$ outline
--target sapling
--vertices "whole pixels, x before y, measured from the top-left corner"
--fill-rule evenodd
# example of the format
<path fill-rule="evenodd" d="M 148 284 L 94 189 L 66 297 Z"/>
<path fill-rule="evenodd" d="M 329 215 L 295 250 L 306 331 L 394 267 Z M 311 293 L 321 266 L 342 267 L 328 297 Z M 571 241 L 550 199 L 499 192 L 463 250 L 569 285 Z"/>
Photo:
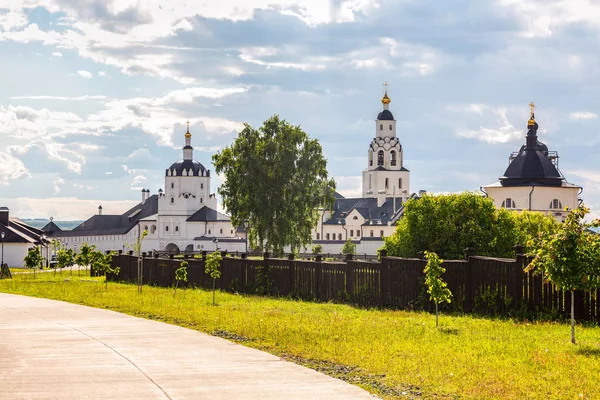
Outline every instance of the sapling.
<path fill-rule="evenodd" d="M 34 247 L 29 249 L 27 254 L 24 259 L 24 263 L 27 268 L 32 268 L 34 271 L 34 280 L 36 277 L 36 268 L 41 265 L 44 259 L 42 255 L 39 247 Z"/>
<path fill-rule="evenodd" d="M 175 284 L 174 292 L 173 296 L 175 297 L 176 291 L 178 287 L 179 282 L 187 282 L 187 272 L 188 262 L 183 260 L 180 264 L 180 268 L 178 268 L 175 272 L 176 286 Z"/>
<path fill-rule="evenodd" d="M 424 269 L 425 279 L 425 283 L 427 287 L 427 292 L 430 296 L 430 299 L 435 303 L 436 323 L 436 329 L 438 326 L 438 305 L 444 302 L 451 303 L 452 293 L 447 287 L 447 285 L 440 276 L 443 273 L 447 270 L 442 266 L 443 260 L 441 260 L 435 252 L 431 252 L 425 251 L 425 256 L 428 261 Z"/>
<path fill-rule="evenodd" d="M 221 278 L 221 273 L 219 269 L 222 258 L 221 253 L 217 250 L 207 256 L 205 263 L 205 273 L 209 275 L 213 280 L 212 290 L 213 292 L 213 307 L 215 304 L 215 293 L 216 279 Z"/>

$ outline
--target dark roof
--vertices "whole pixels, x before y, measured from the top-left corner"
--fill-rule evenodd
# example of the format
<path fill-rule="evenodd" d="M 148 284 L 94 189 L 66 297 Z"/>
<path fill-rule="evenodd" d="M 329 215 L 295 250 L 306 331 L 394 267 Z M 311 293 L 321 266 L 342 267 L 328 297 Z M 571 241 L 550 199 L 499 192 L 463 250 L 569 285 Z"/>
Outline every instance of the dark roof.
<path fill-rule="evenodd" d="M 377 226 L 381 221 L 381 225 L 386 225 L 394 218 L 393 202 L 393 198 L 389 196 L 381 207 L 377 207 L 377 198 L 349 198 L 337 199 L 334 205 L 332 216 L 323 224 L 330 225 L 344 224 L 348 215 L 355 209 L 367 222 L 363 225 L 368 225 Z M 396 213 L 402 206 L 402 197 L 396 197 Z"/>
<path fill-rule="evenodd" d="M 538 125 L 536 121 L 532 125 L 528 126 L 528 132 L 526 138 L 526 145 L 512 161 L 509 165 L 504 174 L 499 180 L 503 186 L 527 186 L 531 185 L 554 186 L 561 186 L 564 179 L 550 159 L 547 156 L 548 152 L 547 147 L 537 140 L 537 133 Z"/>
<path fill-rule="evenodd" d="M 49 223 L 44 226 L 41 230 L 45 232 L 46 233 L 50 233 L 62 231 L 63 230 L 59 227 L 51 220 Z"/>
<path fill-rule="evenodd" d="M 334 193 L 334 197 L 337 199 L 341 199 L 345 198 L 345 197 L 336 191 Z"/>
<path fill-rule="evenodd" d="M 206 169 L 200 162 L 191 160 L 179 160 L 171 165 L 166 171 L 167 176 L 170 171 L 175 171 L 175 175 L 171 176 L 184 176 L 184 171 L 187 171 L 188 176 L 209 176 L 210 171 L 206 170 Z M 201 175 L 202 171 L 204 173 Z"/>
<path fill-rule="evenodd" d="M 377 117 L 377 120 L 394 120 L 393 114 L 388 110 L 384 110 L 380 112 Z"/>
<path fill-rule="evenodd" d="M 11 218 L 8 223 L 8 225 L 0 224 L 0 231 L 5 233 L 4 243 L 25 243 L 38 244 L 42 241 L 41 235 L 44 233 L 40 230 L 30 226 L 15 218 Z"/>
<path fill-rule="evenodd" d="M 103 235 L 120 235 L 125 234 L 131 230 L 137 223 L 141 219 L 157 214 L 158 210 L 158 195 L 152 195 L 144 202 L 136 205 L 121 215 L 95 215 L 82 223 L 70 231 L 61 231 L 53 232 L 52 236 L 62 237 L 63 236 L 80 236 Z"/>
<path fill-rule="evenodd" d="M 382 166 L 378 166 L 378 167 L 373 170 L 376 171 L 397 171 L 399 170 L 395 170 L 387 169 L 386 168 Z M 402 171 L 410 172 L 409 170 L 404 167 L 401 167 L 399 171 Z"/>
<path fill-rule="evenodd" d="M 204 206 L 199 210 L 187 219 L 187 221 L 192 222 L 220 221 L 230 221 L 230 218 L 228 216 L 218 212 L 217 211 L 206 206 Z"/>
<path fill-rule="evenodd" d="M 239 242 L 244 243 L 246 239 L 240 238 L 223 238 L 219 237 L 218 240 L 219 243 L 237 243 Z M 211 236 L 200 236 L 202 237 L 198 237 L 194 238 L 194 241 L 208 241 L 212 242 L 217 237 Z"/>

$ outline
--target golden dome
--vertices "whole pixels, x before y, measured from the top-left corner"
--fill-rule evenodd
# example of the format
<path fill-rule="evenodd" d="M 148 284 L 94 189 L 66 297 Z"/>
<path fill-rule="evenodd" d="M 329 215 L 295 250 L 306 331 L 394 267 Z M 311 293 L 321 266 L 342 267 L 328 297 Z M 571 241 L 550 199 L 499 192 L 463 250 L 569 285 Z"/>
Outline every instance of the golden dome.
<path fill-rule="evenodd" d="M 187 124 L 187 130 L 185 134 L 185 138 L 187 139 L 191 138 L 192 135 L 191 134 L 189 130 L 189 126 L 190 124 L 188 119 Z"/>
<path fill-rule="evenodd" d="M 392 101 L 391 100 L 387 93 L 387 90 L 386 90 L 383 97 L 382 97 L 381 101 L 382 103 L 387 105 L 388 104 Z"/>

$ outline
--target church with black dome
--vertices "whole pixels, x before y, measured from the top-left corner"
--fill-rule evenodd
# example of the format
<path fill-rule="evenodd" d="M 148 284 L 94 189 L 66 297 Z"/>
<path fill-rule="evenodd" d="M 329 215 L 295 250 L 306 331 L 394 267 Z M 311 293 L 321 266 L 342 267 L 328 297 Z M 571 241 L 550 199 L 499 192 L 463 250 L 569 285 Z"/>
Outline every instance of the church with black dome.
<path fill-rule="evenodd" d="M 503 175 L 499 177 L 499 182 L 483 187 L 485 193 L 493 199 L 497 208 L 540 211 L 546 213 L 551 213 L 557 220 L 562 221 L 566 216 L 565 206 L 572 209 L 579 205 L 579 195 L 583 189 L 579 186 L 568 182 L 558 167 L 559 154 L 555 151 L 550 151 L 546 145 L 538 140 L 537 134 L 539 126 L 535 118 L 535 104 L 530 102 L 530 117 L 527 123 L 526 143 L 518 151 L 511 154 L 509 160 L 509 164 Z"/>

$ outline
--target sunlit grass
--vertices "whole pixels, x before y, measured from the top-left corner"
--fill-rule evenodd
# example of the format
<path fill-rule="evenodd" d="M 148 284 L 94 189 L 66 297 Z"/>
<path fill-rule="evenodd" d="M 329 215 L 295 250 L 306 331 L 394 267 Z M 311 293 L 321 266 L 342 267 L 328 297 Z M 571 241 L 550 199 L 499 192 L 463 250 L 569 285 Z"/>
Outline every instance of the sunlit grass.
<path fill-rule="evenodd" d="M 212 306 L 211 292 L 200 290 L 178 290 L 174 298 L 172 288 L 144 287 L 140 296 L 133 285 L 109 283 L 106 291 L 102 279 L 45 273 L 37 276 L 21 275 L 12 280 L 0 280 L 0 291 L 61 300 L 118 311 L 142 317 L 156 319 L 239 340 L 248 345 L 311 364 L 310 360 L 325 361 L 342 366 L 357 366 L 361 371 L 358 375 L 369 376 L 391 392 L 357 378 L 356 382 L 369 390 L 392 397 L 399 396 L 404 391 L 420 392 L 424 397 L 522 399 L 600 399 L 600 327 L 577 327 L 579 345 L 571 346 L 568 325 L 554 323 L 524 323 L 459 316 L 440 316 L 440 330 L 436 330 L 434 315 L 417 312 L 366 310 L 338 304 L 323 304 L 221 293 L 217 293 L 218 306 Z"/>

